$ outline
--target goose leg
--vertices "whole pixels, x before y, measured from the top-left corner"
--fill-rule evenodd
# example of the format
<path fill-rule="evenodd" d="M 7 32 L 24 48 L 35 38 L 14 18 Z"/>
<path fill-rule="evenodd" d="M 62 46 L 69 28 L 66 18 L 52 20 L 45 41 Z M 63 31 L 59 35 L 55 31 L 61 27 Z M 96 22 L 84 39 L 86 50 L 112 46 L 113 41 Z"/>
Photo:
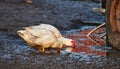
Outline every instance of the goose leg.
<path fill-rule="evenodd" d="M 61 53 L 60 50 L 61 52 L 61 48 L 58 48 L 57 52 L 60 53 Z"/>
<path fill-rule="evenodd" d="M 44 53 L 45 51 L 44 45 L 43 47 L 42 45 L 39 49 L 39 50 L 40 53 Z"/>

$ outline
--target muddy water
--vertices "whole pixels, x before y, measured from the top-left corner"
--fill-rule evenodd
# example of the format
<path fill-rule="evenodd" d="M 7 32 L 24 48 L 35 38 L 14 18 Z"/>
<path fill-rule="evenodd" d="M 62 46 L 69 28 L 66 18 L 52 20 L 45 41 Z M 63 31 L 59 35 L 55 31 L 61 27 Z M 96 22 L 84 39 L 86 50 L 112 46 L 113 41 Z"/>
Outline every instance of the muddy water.
<path fill-rule="evenodd" d="M 70 38 L 71 38 L 75 40 L 77 44 L 77 47 L 75 49 L 71 49 L 71 52 L 79 53 L 83 52 L 82 53 L 89 55 L 95 55 L 102 56 L 106 56 L 107 48 L 109 49 L 107 50 L 112 49 L 107 47 L 106 46 L 106 41 L 98 36 L 102 35 L 100 34 L 104 34 L 102 33 L 106 31 L 105 30 L 104 28 L 98 30 L 91 35 L 91 36 L 95 36 L 93 37 L 95 41 L 96 39 L 100 44 L 101 42 L 101 46 L 98 45 L 92 41 L 87 37 L 87 34 L 95 27 L 93 26 L 86 26 L 88 27 L 84 26 L 82 27 L 78 30 L 67 31 L 68 33 L 64 36 Z M 70 48 L 66 49 L 70 52 Z M 105 51 L 103 47 L 106 47 L 106 49 Z"/>

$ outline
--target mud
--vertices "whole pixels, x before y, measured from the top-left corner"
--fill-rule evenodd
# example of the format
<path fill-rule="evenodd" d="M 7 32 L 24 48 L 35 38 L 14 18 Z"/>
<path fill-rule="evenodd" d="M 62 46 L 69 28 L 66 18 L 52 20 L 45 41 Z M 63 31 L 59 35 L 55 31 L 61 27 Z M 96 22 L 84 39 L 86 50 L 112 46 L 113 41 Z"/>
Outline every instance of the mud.
<path fill-rule="evenodd" d="M 117 51 L 111 48 L 112 47 L 107 47 L 105 41 L 101 40 L 97 37 L 94 37 L 101 42 L 103 46 L 98 46 L 90 41 L 86 36 L 86 35 L 91 29 L 95 27 L 96 26 L 85 26 L 84 21 L 92 22 L 97 23 L 101 23 L 105 21 L 104 17 L 101 13 L 93 12 L 92 9 L 94 7 L 100 7 L 100 2 L 94 3 L 96 2 L 92 2 L 85 0 L 85 2 L 82 0 L 83 1 L 77 0 L 33 0 L 34 4 L 27 4 L 22 0 L 3 0 L 5 1 L 0 1 L 0 69 L 119 69 L 120 67 L 120 55 L 119 51 Z M 16 30 L 21 29 L 22 27 L 42 24 L 40 23 L 45 23 L 54 25 L 55 26 L 61 31 L 63 36 L 65 37 L 72 38 L 77 42 L 78 46 L 78 47 L 70 52 L 67 52 L 63 49 L 60 54 L 56 53 L 56 51 L 53 51 L 53 53 L 47 54 L 42 54 L 38 52 L 38 50 L 31 48 L 16 34 Z M 79 22 L 73 21 L 75 20 L 80 20 Z M 98 35 L 96 36 L 99 36 L 99 34 L 97 31 Z"/>

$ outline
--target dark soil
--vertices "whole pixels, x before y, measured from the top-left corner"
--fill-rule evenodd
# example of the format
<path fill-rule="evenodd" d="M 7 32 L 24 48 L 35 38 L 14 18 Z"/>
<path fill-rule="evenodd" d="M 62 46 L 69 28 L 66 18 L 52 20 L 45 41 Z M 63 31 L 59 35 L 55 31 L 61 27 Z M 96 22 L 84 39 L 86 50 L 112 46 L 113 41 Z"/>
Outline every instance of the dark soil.
<path fill-rule="evenodd" d="M 90 54 L 87 55 L 81 52 L 82 53 L 70 52 L 64 52 L 66 51 L 62 50 L 61 54 L 56 53 L 46 54 L 40 54 L 38 51 L 38 50 L 31 48 L 17 35 L 16 31 L 21 28 L 26 26 L 37 25 L 44 23 L 51 24 L 55 26 L 61 31 L 70 31 L 74 29 L 78 29 L 84 26 L 84 21 L 92 22 L 96 23 L 100 23 L 104 22 L 104 16 L 100 13 L 94 12 L 93 13 L 92 8 L 96 7 L 100 7 L 100 5 L 99 0 L 97 3 L 88 1 L 86 0 L 85 2 L 82 0 L 83 1 L 78 0 L 72 1 L 74 0 L 33 0 L 33 4 L 27 4 L 22 0 L 1 0 L 0 3 L 0 69 L 119 69 L 120 67 L 120 53 L 117 51 L 105 46 L 99 47 L 97 49 L 101 48 L 105 49 L 106 56 L 102 56 Z"/>

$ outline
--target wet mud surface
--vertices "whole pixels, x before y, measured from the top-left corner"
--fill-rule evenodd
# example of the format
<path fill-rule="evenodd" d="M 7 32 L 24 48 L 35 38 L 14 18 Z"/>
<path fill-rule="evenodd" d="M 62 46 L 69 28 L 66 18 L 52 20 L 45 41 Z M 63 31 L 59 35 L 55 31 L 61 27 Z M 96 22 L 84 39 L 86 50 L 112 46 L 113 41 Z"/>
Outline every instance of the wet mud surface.
<path fill-rule="evenodd" d="M 120 52 L 106 46 L 105 40 L 99 38 L 100 32 L 104 33 L 106 28 L 102 28 L 95 32 L 93 35 L 94 38 L 101 43 L 102 47 L 97 45 L 91 41 L 86 37 L 87 33 L 95 27 L 96 26 L 85 26 L 83 22 L 80 22 L 82 21 L 95 22 L 100 23 L 104 22 L 104 17 L 101 13 L 93 12 L 91 9 L 94 7 L 99 7 L 101 3 L 87 2 L 89 1 L 82 2 L 84 1 L 62 0 L 34 0 L 34 4 L 30 5 L 25 3 L 21 0 L 6 0 L 2 2 L 0 0 L 0 69 L 119 69 L 120 67 Z M 16 30 L 20 29 L 23 27 L 33 25 L 38 25 L 42 23 L 46 23 L 51 24 L 55 26 L 61 31 L 63 36 L 66 37 L 74 39 L 77 43 L 77 47 L 69 52 L 68 52 L 63 49 L 60 54 L 56 53 L 56 51 L 52 53 L 48 54 L 41 54 L 35 49 L 30 47 L 16 34 Z M 73 20 L 82 20 L 80 21 L 79 21 L 73 22 Z"/>

